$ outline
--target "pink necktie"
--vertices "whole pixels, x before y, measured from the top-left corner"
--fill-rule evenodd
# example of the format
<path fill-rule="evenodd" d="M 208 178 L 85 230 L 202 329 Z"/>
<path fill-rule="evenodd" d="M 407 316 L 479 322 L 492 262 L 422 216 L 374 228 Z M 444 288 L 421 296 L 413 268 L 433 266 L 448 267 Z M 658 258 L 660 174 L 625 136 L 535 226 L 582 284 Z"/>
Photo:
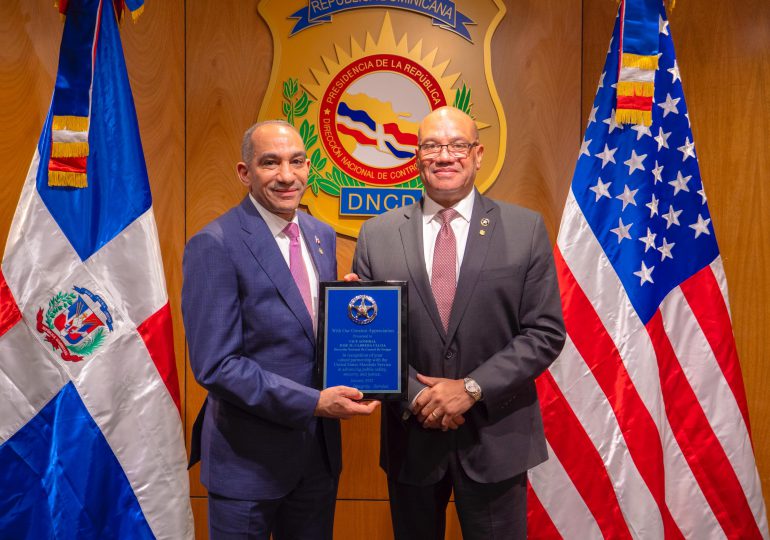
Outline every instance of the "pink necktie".
<path fill-rule="evenodd" d="M 460 215 L 456 210 L 449 208 L 439 211 L 438 216 L 443 221 L 436 239 L 433 256 L 431 286 L 444 329 L 447 330 L 451 311 L 456 289 L 456 269 L 457 253 L 456 239 L 450 222 Z"/>
<path fill-rule="evenodd" d="M 283 232 L 289 237 L 290 241 L 289 260 L 290 271 L 295 281 L 303 299 L 312 320 L 313 316 L 312 296 L 310 289 L 310 284 L 306 267 L 302 254 L 299 235 L 299 228 L 296 223 L 291 222 L 284 228 Z"/>

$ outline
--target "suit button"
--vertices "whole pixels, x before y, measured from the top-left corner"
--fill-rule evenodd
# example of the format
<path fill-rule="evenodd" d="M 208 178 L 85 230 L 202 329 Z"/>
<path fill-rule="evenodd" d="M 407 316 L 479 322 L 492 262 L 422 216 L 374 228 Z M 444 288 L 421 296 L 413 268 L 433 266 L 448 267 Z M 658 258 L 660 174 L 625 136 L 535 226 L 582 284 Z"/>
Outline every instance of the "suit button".
<path fill-rule="evenodd" d="M 455 354 L 453 350 L 452 352 L 451 350 L 447 352 L 445 356 L 446 359 L 450 359 L 454 358 Z"/>

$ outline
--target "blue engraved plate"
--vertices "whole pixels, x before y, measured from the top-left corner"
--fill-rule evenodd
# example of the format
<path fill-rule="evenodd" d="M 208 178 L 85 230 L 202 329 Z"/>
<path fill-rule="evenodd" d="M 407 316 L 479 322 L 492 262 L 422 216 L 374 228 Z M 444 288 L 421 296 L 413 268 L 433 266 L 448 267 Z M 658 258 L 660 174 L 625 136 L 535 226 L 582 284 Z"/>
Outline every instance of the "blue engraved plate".
<path fill-rule="evenodd" d="M 372 284 L 364 282 L 349 283 L 329 282 L 322 285 L 321 292 L 322 320 L 319 325 L 319 344 L 322 348 L 321 364 L 323 388 L 342 385 L 356 388 L 368 396 L 400 399 L 404 393 L 403 348 L 404 284 Z"/>

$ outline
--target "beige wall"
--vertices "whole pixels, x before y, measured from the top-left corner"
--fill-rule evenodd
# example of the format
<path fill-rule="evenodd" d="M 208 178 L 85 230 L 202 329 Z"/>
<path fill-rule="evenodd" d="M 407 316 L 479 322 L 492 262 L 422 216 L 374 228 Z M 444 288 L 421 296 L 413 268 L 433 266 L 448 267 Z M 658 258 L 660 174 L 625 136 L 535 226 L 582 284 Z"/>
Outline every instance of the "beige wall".
<path fill-rule="evenodd" d="M 125 23 L 122 34 L 150 176 L 175 326 L 175 342 L 187 433 L 204 396 L 186 367 L 184 338 L 180 315 L 181 256 L 186 238 L 243 197 L 233 173 L 242 129 L 255 120 L 267 85 L 273 52 L 270 32 L 256 13 L 257 0 L 148 0 L 144 15 L 137 24 Z M 770 364 L 764 361 L 762 336 L 770 316 L 767 270 L 770 266 L 770 198 L 764 176 L 770 173 L 768 130 L 770 115 L 770 5 L 764 0 L 715 2 L 680 0 L 670 19 L 704 180 L 730 286 L 732 315 L 751 411 L 754 444 L 763 485 L 770 483 Z M 525 205 L 541 212 L 554 239 L 585 123 L 609 41 L 616 4 L 608 0 L 508 0 L 508 11 L 492 41 L 493 74 L 507 117 L 509 132 L 506 160 L 499 179 L 489 192 L 491 196 Z M 49 0 L 2 0 L 0 7 L 0 152 L 4 180 L 0 185 L 0 243 L 5 241 L 16 203 L 49 103 L 55 74 L 61 25 Z M 338 538 L 390 538 L 385 480 L 377 465 L 378 418 L 352 420 L 344 424 L 344 469 L 339 495 L 336 528 Z M 205 538 L 205 493 L 194 469 L 191 474 L 193 502 L 199 538 Z M 338 260 L 341 273 L 349 268 L 354 244 L 349 238 L 339 237 Z M 448 537 L 459 538 L 459 525 L 452 515 Z"/>

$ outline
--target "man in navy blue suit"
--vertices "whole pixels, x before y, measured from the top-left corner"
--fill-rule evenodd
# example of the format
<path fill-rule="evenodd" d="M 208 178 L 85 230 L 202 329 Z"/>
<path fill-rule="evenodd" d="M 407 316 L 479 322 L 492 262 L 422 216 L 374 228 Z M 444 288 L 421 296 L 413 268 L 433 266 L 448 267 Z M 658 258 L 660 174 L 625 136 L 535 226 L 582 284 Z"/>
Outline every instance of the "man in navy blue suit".
<path fill-rule="evenodd" d="M 184 249 L 182 308 L 193 376 L 209 393 L 193 430 L 192 461 L 201 455 L 201 480 L 209 491 L 209 528 L 211 539 L 243 538 L 308 539 L 331 539 L 338 479 L 341 468 L 340 418 L 371 414 L 378 402 L 359 403 L 362 394 L 355 388 L 335 387 L 318 391 L 315 373 L 315 335 L 319 281 L 336 279 L 335 234 L 330 227 L 304 213 L 296 211 L 307 184 L 309 165 L 302 139 L 292 126 L 279 120 L 258 123 L 243 134 L 242 161 L 236 166 L 240 180 L 250 191 L 243 201 L 193 236 Z"/>

